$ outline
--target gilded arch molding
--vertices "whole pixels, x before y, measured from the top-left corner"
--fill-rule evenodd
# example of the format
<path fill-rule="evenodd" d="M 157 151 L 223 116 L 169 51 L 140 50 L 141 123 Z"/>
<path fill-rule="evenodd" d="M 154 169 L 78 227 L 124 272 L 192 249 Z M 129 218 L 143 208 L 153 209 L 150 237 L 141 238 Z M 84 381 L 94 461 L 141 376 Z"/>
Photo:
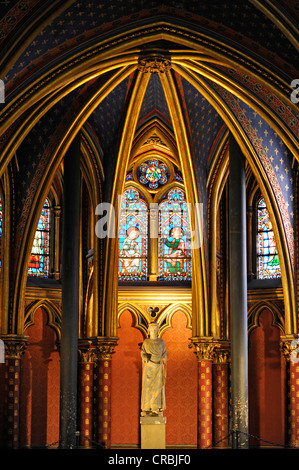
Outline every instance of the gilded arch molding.
<path fill-rule="evenodd" d="M 210 222 L 209 226 L 210 252 L 210 292 L 211 303 L 210 307 L 211 327 L 211 333 L 214 338 L 221 338 L 220 330 L 221 332 L 221 320 L 217 311 L 217 249 L 216 244 L 217 222 L 217 215 L 219 204 L 224 186 L 227 180 L 229 169 L 229 156 L 228 141 L 229 135 L 227 131 L 218 146 L 219 160 L 217 168 L 214 173 L 214 178 L 210 185 L 209 190 L 210 195 L 209 200 L 209 216 Z"/>
<path fill-rule="evenodd" d="M 2 54 L 1 61 L 0 76 L 4 77 L 8 70 L 30 43 L 43 28 L 49 24 L 60 14 L 72 4 L 74 0 L 54 0 L 49 1 L 40 1 L 40 7 L 38 15 L 33 15 L 33 18 L 24 29 L 17 20 L 13 27 L 13 31 L 15 31 L 10 41 L 7 41 L 5 35 L 1 40 L 1 45 L 6 53 Z M 22 8 L 25 17 L 28 11 L 28 5 L 24 4 Z M 13 17 L 15 5 L 9 13 Z M 10 38 L 10 32 L 7 37 Z"/>
<path fill-rule="evenodd" d="M 278 5 L 277 2 L 270 0 L 250 0 L 252 4 L 256 6 L 259 9 L 280 29 L 293 45 L 296 49 L 298 47 L 298 43 L 299 39 L 297 23 L 293 19 L 285 10 L 281 4 Z"/>
<path fill-rule="evenodd" d="M 189 215 L 191 233 L 198 233 L 200 242 L 203 238 L 203 229 L 199 215 L 196 210 L 199 203 L 193 167 L 193 163 L 185 121 L 177 92 L 176 86 L 172 74 L 168 73 L 159 74 L 172 120 L 177 143 L 181 170 L 185 183 L 186 199 L 192 208 Z M 210 328 L 208 314 L 208 300 L 207 279 L 206 266 L 202 242 L 199 246 L 194 248 L 192 252 L 192 298 L 193 320 L 193 336 L 207 336 Z"/>
<path fill-rule="evenodd" d="M 109 200 L 114 208 L 115 214 L 115 220 L 118 220 L 118 196 L 123 194 L 125 179 L 129 163 L 129 158 L 132 146 L 141 104 L 149 81 L 150 75 L 138 71 L 131 95 L 122 129 L 123 129 L 117 153 L 116 167 L 115 168 L 113 185 L 109 196 Z M 118 286 L 118 238 L 117 233 L 115 238 L 106 237 L 105 244 L 105 258 L 107 261 L 104 267 L 103 284 L 103 304 L 102 317 L 103 331 L 106 336 L 116 336 L 116 321 Z M 108 316 L 105 312 L 109 312 Z"/>
<path fill-rule="evenodd" d="M 22 216 L 23 225 L 18 230 L 22 235 L 19 239 L 19 246 L 17 245 L 19 252 L 19 261 L 15 278 L 15 284 L 13 297 L 13 315 L 14 319 L 12 327 L 22 331 L 22 313 L 24 309 L 23 298 L 23 293 L 26 285 L 28 258 L 29 260 L 28 246 L 32 246 L 35 230 L 43 202 L 49 190 L 52 181 L 73 138 L 78 133 L 93 110 L 107 95 L 116 84 L 123 80 L 130 71 L 126 70 L 124 75 L 122 70 L 114 76 L 113 86 L 110 82 L 101 87 L 95 97 L 93 97 L 79 109 L 77 115 L 64 127 L 63 134 L 58 142 L 57 137 L 53 135 L 46 149 L 43 158 L 50 157 L 46 165 L 42 170 L 42 177 L 38 189 L 35 193 L 31 192 L 33 199 L 27 201 L 27 207 L 30 207 L 30 214 Z"/>
<path fill-rule="evenodd" d="M 192 310 L 191 303 L 177 302 L 175 301 L 165 307 L 158 315 L 158 317 L 155 321 L 159 322 L 160 328 L 160 337 L 168 330 L 172 328 L 172 319 L 175 313 L 179 311 L 183 312 L 186 318 L 186 328 L 192 330 Z M 126 311 L 130 311 L 133 317 L 134 321 L 133 326 L 138 329 L 143 333 L 146 338 L 148 325 L 151 320 L 149 314 L 142 309 L 135 301 L 131 301 L 127 302 L 125 301 L 119 303 L 118 309 L 117 320 L 117 327 L 120 328 L 120 318 L 122 314 Z"/>

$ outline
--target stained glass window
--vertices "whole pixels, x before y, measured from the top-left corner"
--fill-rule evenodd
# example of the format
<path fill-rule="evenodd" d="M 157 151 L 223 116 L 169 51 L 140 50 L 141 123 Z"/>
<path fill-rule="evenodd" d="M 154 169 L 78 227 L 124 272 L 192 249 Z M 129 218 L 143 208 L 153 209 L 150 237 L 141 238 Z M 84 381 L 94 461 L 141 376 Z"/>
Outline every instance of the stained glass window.
<path fill-rule="evenodd" d="M 281 277 L 281 273 L 277 251 L 272 225 L 267 207 L 264 198 L 261 198 L 258 203 L 257 212 L 257 223 L 258 227 L 257 240 L 257 271 L 259 279 L 272 279 Z"/>
<path fill-rule="evenodd" d="M 166 164 L 155 159 L 151 160 L 146 162 L 140 165 L 139 170 L 139 181 L 150 189 L 157 189 L 161 185 L 167 184 L 169 174 L 168 173 L 168 168 Z"/>
<path fill-rule="evenodd" d="M 119 280 L 126 280 L 135 281 L 147 279 L 148 253 L 148 244 L 147 240 L 148 234 L 148 210 L 147 205 L 141 196 L 138 190 L 131 188 L 124 191 L 120 213 L 119 234 Z"/>
<path fill-rule="evenodd" d="M 190 229 L 187 205 L 184 192 L 178 188 L 174 188 L 169 191 L 165 199 L 159 205 L 159 280 L 176 281 L 191 280 L 191 248 Z"/>
<path fill-rule="evenodd" d="M 28 269 L 28 274 L 32 276 L 41 277 L 47 277 L 49 274 L 49 256 L 50 234 L 50 205 L 48 200 L 46 198 L 39 220 L 33 243 L 29 264 Z"/>

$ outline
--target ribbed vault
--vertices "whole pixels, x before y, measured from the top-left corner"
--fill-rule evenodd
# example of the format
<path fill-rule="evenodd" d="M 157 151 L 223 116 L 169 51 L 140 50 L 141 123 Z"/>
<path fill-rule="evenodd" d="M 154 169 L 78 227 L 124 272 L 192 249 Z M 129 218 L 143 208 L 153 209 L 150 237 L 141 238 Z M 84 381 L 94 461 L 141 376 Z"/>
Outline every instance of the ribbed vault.
<path fill-rule="evenodd" d="M 248 2 L 243 11 L 237 3 L 222 6 L 220 15 L 222 23 L 217 22 L 218 15 L 215 8 L 208 9 L 205 2 L 186 2 L 182 8 L 171 2 L 161 7 L 153 1 L 150 7 L 143 10 L 132 1 L 127 11 L 120 0 L 109 7 L 109 2 L 102 2 L 102 13 L 96 16 L 95 2 L 61 2 L 60 8 L 45 27 L 41 9 L 39 21 L 26 26 L 31 39 L 15 51 L 13 65 L 5 56 L 3 60 L 6 88 L 6 103 L 0 110 L 1 155 L 0 170 L 2 174 L 12 167 L 16 205 L 11 256 L 19 261 L 11 268 L 10 281 L 14 299 L 12 332 L 21 332 L 23 327 L 22 294 L 25 288 L 28 258 L 40 209 L 71 141 L 78 132 L 87 132 L 93 143 L 95 159 L 92 167 L 101 175 L 98 193 L 114 204 L 122 190 L 130 156 L 140 135 L 148 135 L 155 121 L 176 151 L 187 186 L 187 197 L 190 202 L 202 202 L 204 206 L 204 223 L 201 228 L 204 239 L 208 240 L 209 200 L 216 183 L 211 175 L 216 167 L 229 131 L 234 134 L 266 199 L 275 224 L 275 232 L 282 269 L 288 332 L 296 329 L 295 320 L 296 304 L 294 284 L 295 255 L 294 163 L 298 158 L 298 110 L 290 100 L 290 78 L 296 72 L 293 65 L 296 52 L 294 47 L 295 29 L 286 35 L 284 23 L 290 20 L 286 9 L 276 13 L 257 2 Z M 210 256 L 206 245 L 194 255 L 196 266 L 194 304 L 194 334 L 209 335 L 211 331 L 208 280 L 210 269 Z M 112 256 L 105 266 L 101 320 L 101 334 L 113 335 L 116 328 L 116 316 L 107 318 L 105 312 L 116 311 L 115 299 L 108 287 L 109 279 L 116 279 L 115 260 Z M 254 24 L 260 22 L 272 28 L 280 43 L 267 41 L 261 32 L 256 35 Z M 116 253 L 115 241 L 107 240 L 106 252 Z M 242 26 L 248 15 L 253 15 L 252 29 Z M 9 2 L 12 10 L 18 7 Z"/>

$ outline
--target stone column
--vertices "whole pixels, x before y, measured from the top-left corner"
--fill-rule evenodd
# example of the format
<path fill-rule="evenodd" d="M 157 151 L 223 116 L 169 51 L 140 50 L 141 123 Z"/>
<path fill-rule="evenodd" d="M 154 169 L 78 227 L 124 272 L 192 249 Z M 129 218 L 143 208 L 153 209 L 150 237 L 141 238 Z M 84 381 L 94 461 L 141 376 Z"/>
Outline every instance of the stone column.
<path fill-rule="evenodd" d="M 63 208 L 62 267 L 62 320 L 60 354 L 61 358 L 60 373 L 60 447 L 66 449 L 76 447 L 77 415 L 78 340 L 79 302 L 79 254 L 80 232 L 80 137 L 76 136 L 64 158 L 64 201 Z"/>
<path fill-rule="evenodd" d="M 231 134 L 230 140 L 229 207 L 229 301 L 231 356 L 231 390 L 232 412 L 232 444 L 233 448 L 243 449 L 248 448 L 248 338 L 247 315 L 247 282 L 246 211 L 246 192 L 245 169 L 245 160 L 238 145 Z"/>
<path fill-rule="evenodd" d="M 228 441 L 227 437 L 229 432 L 228 429 L 228 408 L 229 370 L 228 372 L 229 364 L 229 354 L 228 350 L 223 350 L 221 345 L 220 349 L 216 351 L 213 366 L 213 442 L 215 447 L 228 447 Z"/>
<path fill-rule="evenodd" d="M 98 442 L 104 445 L 107 449 L 111 447 L 111 366 L 112 356 L 116 343 L 116 338 L 100 337 L 102 338 L 97 338 L 96 348 L 97 346 L 98 368 L 97 379 L 98 401 Z"/>
<path fill-rule="evenodd" d="M 194 347 L 196 356 L 198 360 L 199 372 L 199 385 L 198 408 L 198 447 L 201 449 L 208 448 L 212 446 L 213 425 L 212 420 L 212 364 L 215 351 L 217 344 L 213 342 L 212 338 L 191 338 L 192 343 L 190 347 Z"/>
<path fill-rule="evenodd" d="M 289 337 L 283 337 L 281 343 L 281 350 L 286 360 L 287 384 L 288 420 L 287 427 L 289 431 L 289 440 L 288 444 L 293 447 L 299 448 L 299 340 L 297 335 L 291 336 Z"/>
<path fill-rule="evenodd" d="M 84 342 L 79 341 L 79 393 L 80 397 L 79 402 L 79 420 L 80 442 L 80 446 L 84 448 L 92 448 L 93 446 L 92 442 L 93 436 L 93 413 L 94 409 L 93 404 L 94 401 L 93 388 L 94 365 L 96 360 L 95 353 L 95 349 L 92 349 L 89 345 Z"/>
<path fill-rule="evenodd" d="M 24 352 L 27 341 L 27 337 L 15 335 L 6 335 L 1 338 L 5 344 L 5 365 L 4 388 L 4 421 L 3 425 L 4 429 L 4 444 L 5 448 L 15 449 L 19 448 L 19 420 L 20 398 L 20 366 L 21 356 Z"/>

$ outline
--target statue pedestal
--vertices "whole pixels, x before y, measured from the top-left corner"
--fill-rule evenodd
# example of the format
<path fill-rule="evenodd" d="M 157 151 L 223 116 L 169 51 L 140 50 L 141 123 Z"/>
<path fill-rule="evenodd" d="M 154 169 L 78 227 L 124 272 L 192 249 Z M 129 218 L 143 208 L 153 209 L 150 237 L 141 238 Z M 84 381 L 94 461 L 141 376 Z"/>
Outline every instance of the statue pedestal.
<path fill-rule="evenodd" d="M 141 433 L 141 449 L 165 449 L 165 439 L 166 421 L 166 417 L 160 416 L 153 417 L 149 416 L 144 417 L 140 417 Z"/>

